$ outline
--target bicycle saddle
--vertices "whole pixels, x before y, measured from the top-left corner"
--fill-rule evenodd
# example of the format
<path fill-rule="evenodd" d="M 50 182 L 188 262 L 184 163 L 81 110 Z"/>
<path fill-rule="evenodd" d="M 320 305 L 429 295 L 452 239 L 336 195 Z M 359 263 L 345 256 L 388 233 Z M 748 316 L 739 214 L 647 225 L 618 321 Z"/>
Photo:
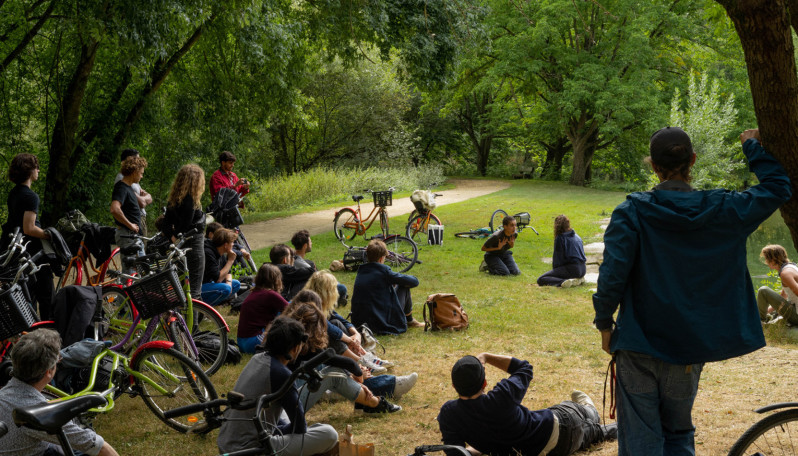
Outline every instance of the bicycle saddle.
<path fill-rule="evenodd" d="M 46 403 L 29 407 L 14 409 L 12 415 L 15 423 L 19 426 L 23 425 L 33 429 L 46 432 L 52 434 L 57 434 L 64 425 L 80 414 L 90 409 L 106 405 L 107 403 L 106 399 L 99 395 L 88 395 L 52 403 Z"/>
<path fill-rule="evenodd" d="M 353 201 L 358 202 L 362 200 L 363 200 L 364 196 L 362 195 L 352 195 L 352 197 Z"/>

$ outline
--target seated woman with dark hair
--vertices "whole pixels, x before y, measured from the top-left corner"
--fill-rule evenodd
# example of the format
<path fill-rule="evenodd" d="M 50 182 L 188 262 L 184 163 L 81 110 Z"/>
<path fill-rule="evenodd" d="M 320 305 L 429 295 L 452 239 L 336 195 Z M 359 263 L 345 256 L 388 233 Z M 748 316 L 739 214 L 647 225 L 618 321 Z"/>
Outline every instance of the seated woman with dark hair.
<path fill-rule="evenodd" d="M 272 324 L 263 344 L 265 351 L 253 356 L 242 371 L 235 385 L 234 390 L 244 395 L 247 400 L 255 399 L 262 395 L 277 391 L 290 376 L 292 372 L 285 366 L 297 357 L 308 337 L 303 328 L 296 320 L 279 316 Z M 282 399 L 264 412 L 261 418 L 279 430 L 270 438 L 274 448 L 283 449 L 279 454 L 287 456 L 323 453 L 332 449 L 337 444 L 338 434 L 332 426 L 325 424 L 315 424 L 308 427 L 304 418 L 305 411 L 296 388 L 292 388 Z M 258 436 L 252 418 L 255 408 L 246 410 L 228 409 L 225 413 L 227 420 L 222 425 L 217 441 L 218 449 L 224 453 L 259 447 Z M 291 422 L 285 422 L 280 419 L 283 410 Z"/>
<path fill-rule="evenodd" d="M 255 353 L 256 346 L 262 343 L 265 331 L 274 319 L 288 306 L 288 302 L 280 295 L 282 284 L 280 271 L 273 265 L 265 263 L 259 269 L 254 282 L 254 288 L 241 305 L 237 337 L 237 341 L 240 351 L 244 353 Z"/>
<path fill-rule="evenodd" d="M 581 238 L 571 228 L 569 219 L 564 215 L 560 215 L 555 218 L 554 227 L 554 248 L 552 260 L 553 269 L 540 276 L 537 281 L 538 286 L 558 286 L 566 288 L 582 284 L 586 273 L 586 259 Z"/>

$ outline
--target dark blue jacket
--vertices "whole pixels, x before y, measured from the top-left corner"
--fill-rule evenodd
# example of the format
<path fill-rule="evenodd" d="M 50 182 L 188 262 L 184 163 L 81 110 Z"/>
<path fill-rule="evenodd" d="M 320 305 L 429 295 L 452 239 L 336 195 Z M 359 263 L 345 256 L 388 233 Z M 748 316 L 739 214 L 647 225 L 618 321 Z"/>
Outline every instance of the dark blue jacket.
<path fill-rule="evenodd" d="M 557 236 L 554 241 L 553 262 L 552 267 L 556 268 L 570 264 L 579 263 L 585 263 L 586 259 L 581 238 L 576 234 L 574 230 L 570 230 Z"/>
<path fill-rule="evenodd" d="M 354 283 L 351 301 L 352 323 L 358 327 L 365 323 L 376 334 L 398 334 L 406 332 L 407 328 L 406 316 L 395 291 L 394 284 L 411 288 L 418 286 L 420 282 L 414 276 L 397 273 L 391 270 L 389 266 L 375 262 L 369 262 L 360 266 Z"/>
<path fill-rule="evenodd" d="M 753 138 L 742 145 L 751 171 L 755 173 L 760 183 L 742 192 L 722 190 L 693 191 L 684 183 L 681 190 L 674 180 L 657 186 L 670 188 L 630 194 L 614 211 L 604 237 L 605 244 L 604 259 L 600 267 L 597 292 L 593 297 L 596 325 L 600 330 L 612 327 L 613 315 L 618 307 L 617 326 L 611 338 L 611 350 L 627 350 L 647 354 L 667 362 L 680 365 L 717 361 L 749 353 L 765 345 L 753 288 L 746 261 L 746 238 L 791 196 L 791 184 L 782 166 Z"/>

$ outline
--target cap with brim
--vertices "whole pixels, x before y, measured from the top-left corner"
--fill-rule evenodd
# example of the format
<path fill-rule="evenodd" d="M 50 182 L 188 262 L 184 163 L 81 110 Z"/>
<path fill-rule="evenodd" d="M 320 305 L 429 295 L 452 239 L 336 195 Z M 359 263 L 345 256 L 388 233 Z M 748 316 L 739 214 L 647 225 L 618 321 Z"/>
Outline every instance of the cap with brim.
<path fill-rule="evenodd" d="M 485 379 L 485 374 L 484 367 L 480 361 L 474 356 L 465 356 L 456 362 L 452 369 L 451 375 L 452 377 L 452 383 L 455 389 L 460 396 L 469 397 L 477 393 L 482 389 Z"/>
<path fill-rule="evenodd" d="M 690 138 L 685 131 L 678 127 L 673 127 L 669 126 L 659 130 L 652 135 L 650 141 L 650 157 L 652 162 L 661 167 L 668 169 L 672 169 L 680 166 L 691 159 L 693 150 Z"/>

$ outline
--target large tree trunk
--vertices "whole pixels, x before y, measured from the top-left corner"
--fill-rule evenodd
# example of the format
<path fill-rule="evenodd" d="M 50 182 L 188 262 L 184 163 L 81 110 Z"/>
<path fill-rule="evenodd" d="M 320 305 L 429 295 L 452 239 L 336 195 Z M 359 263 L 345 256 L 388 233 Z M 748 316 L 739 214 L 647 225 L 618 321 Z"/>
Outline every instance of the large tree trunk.
<path fill-rule="evenodd" d="M 464 105 L 457 116 L 458 121 L 468 136 L 476 154 L 477 158 L 477 171 L 482 176 L 486 175 L 492 143 L 494 136 L 486 124 L 491 104 L 493 100 L 491 95 L 486 93 L 480 94 L 473 93 L 470 97 L 464 97 Z"/>
<path fill-rule="evenodd" d="M 49 164 L 47 172 L 44 201 L 49 201 L 49 207 L 45 206 L 42 216 L 42 222 L 44 226 L 53 225 L 62 214 L 67 211 L 69 186 L 75 164 L 73 158 L 77 145 L 77 135 L 79 124 L 81 107 L 84 97 L 89 77 L 93 69 L 99 42 L 92 39 L 82 46 L 79 60 L 66 91 L 60 98 L 59 112 L 54 127 L 49 153 Z"/>
<path fill-rule="evenodd" d="M 573 149 L 573 166 L 569 184 L 584 187 L 596 149 L 598 137 L 598 122 L 586 113 L 582 113 L 579 119 L 572 119 L 566 133 Z"/>
<path fill-rule="evenodd" d="M 559 179 L 561 173 L 562 163 L 564 157 L 568 150 L 568 138 L 560 137 L 555 143 L 551 144 L 540 142 L 540 144 L 546 151 L 546 156 L 541 175 L 551 179 Z"/>
<path fill-rule="evenodd" d="M 726 10 L 734 24 L 744 51 L 756 116 L 763 144 L 784 166 L 795 187 L 798 182 L 798 110 L 798 83 L 787 1 L 782 0 L 717 0 Z M 794 197 L 781 208 L 781 213 L 790 230 L 794 245 L 798 248 L 798 198 Z M 792 14 L 797 17 L 798 10 L 793 9 Z M 789 3 L 795 8 L 795 0 Z"/>

